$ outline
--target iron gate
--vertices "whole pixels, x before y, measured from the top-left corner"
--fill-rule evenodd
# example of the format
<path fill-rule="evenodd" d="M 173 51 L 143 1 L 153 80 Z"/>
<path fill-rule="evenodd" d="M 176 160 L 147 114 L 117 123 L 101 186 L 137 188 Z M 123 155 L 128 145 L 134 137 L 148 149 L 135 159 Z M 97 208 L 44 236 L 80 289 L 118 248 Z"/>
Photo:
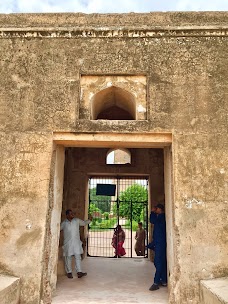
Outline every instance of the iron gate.
<path fill-rule="evenodd" d="M 111 244 L 114 231 L 114 229 L 118 224 L 123 228 L 126 237 L 123 246 L 126 252 L 125 257 L 137 257 L 135 250 L 135 239 L 138 222 L 142 222 L 145 233 L 145 247 L 148 243 L 148 178 L 143 177 L 91 177 L 89 180 L 89 212 L 93 217 L 92 223 L 89 226 L 89 230 L 87 246 L 87 255 L 94 257 L 113 257 L 115 250 Z M 143 256 L 147 257 L 148 253 L 146 247 L 145 248 Z"/>

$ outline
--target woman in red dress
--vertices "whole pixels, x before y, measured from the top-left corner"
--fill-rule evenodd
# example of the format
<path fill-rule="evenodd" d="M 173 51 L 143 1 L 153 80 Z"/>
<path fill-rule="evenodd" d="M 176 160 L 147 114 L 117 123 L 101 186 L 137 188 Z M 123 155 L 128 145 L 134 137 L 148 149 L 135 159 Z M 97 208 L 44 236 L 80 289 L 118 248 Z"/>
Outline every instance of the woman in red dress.
<path fill-rule="evenodd" d="M 114 233 L 112 239 L 112 245 L 115 249 L 115 256 L 113 257 L 120 257 L 125 255 L 126 253 L 126 252 L 123 246 L 125 239 L 125 233 L 122 228 L 121 225 L 117 225 L 115 229 L 114 228 Z"/>

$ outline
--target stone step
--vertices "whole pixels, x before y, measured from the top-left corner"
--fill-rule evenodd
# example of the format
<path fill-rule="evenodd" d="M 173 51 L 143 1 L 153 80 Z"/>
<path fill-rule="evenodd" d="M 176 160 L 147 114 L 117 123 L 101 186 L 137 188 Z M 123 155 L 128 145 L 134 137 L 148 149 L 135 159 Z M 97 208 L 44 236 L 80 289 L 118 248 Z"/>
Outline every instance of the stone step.
<path fill-rule="evenodd" d="M 201 304 L 228 304 L 228 277 L 224 277 L 224 278 L 213 279 L 209 280 L 202 280 L 200 283 L 200 288 Z"/>
<path fill-rule="evenodd" d="M 3 304 L 19 304 L 20 294 L 20 279 L 15 277 L 4 275 L 0 275 L 0 303 Z"/>

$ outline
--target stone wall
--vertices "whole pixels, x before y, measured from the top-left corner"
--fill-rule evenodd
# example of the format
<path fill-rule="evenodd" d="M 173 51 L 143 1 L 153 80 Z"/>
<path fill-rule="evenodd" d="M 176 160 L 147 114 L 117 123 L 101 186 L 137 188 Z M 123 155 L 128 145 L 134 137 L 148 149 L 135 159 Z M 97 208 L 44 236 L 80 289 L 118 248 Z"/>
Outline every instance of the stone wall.
<path fill-rule="evenodd" d="M 117 133 L 148 132 L 173 132 L 172 150 L 173 174 L 173 233 L 175 265 L 170 282 L 170 303 L 188 303 L 195 304 L 199 302 L 199 280 L 228 275 L 227 241 L 227 163 L 228 159 L 227 82 L 228 13 L 210 13 L 162 13 L 118 15 L 50 14 L 0 15 L 1 63 L 0 91 L 1 181 L 1 232 L 0 239 L 1 247 L 0 260 L 2 272 L 22 278 L 21 303 L 39 303 L 42 290 L 43 275 L 46 271 L 44 250 L 48 237 L 48 216 L 51 206 L 51 184 L 53 152 L 53 132 L 82 133 L 113 132 Z M 80 81 L 81 75 L 127 75 L 146 75 L 147 87 L 146 119 L 126 121 L 92 120 L 85 118 L 81 112 Z"/>

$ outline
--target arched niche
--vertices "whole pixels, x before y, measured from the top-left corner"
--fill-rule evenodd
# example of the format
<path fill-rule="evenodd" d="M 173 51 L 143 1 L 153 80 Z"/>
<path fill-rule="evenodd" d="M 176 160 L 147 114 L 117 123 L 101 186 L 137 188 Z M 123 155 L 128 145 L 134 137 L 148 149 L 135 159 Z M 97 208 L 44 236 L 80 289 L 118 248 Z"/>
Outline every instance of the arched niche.
<path fill-rule="evenodd" d="M 125 149 L 112 149 L 108 151 L 106 157 L 106 164 L 113 164 L 120 165 L 131 164 L 131 154 L 129 150 Z"/>
<path fill-rule="evenodd" d="M 125 90 L 114 86 L 105 89 L 95 94 L 91 102 L 91 119 L 98 119 L 119 120 L 136 120 L 136 106 L 135 97 L 129 92 Z"/>

